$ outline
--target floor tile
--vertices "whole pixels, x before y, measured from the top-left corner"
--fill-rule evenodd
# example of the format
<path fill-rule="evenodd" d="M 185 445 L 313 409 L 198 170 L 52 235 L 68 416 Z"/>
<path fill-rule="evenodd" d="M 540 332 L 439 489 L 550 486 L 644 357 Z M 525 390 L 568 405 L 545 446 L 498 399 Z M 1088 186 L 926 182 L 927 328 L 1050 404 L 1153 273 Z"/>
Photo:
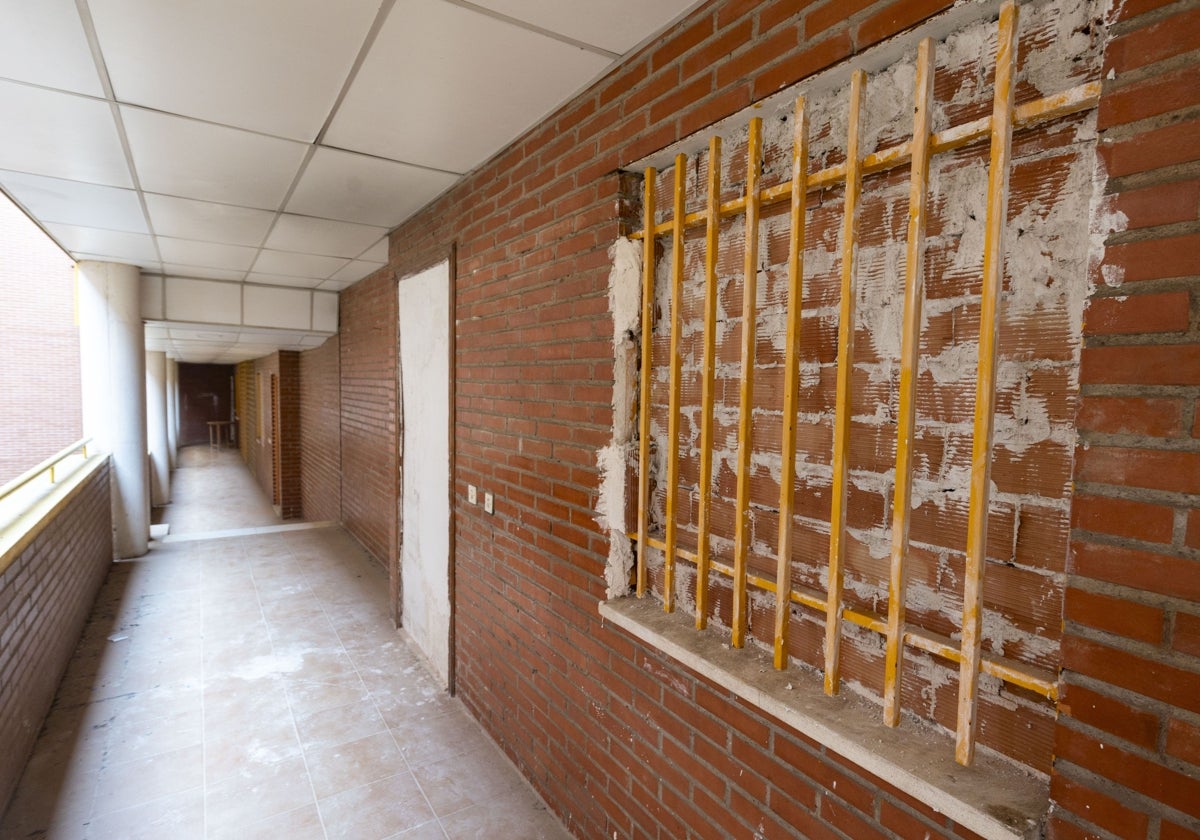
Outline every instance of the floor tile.
<path fill-rule="evenodd" d="M 0 830 L 0 840 L 113 840 L 117 838 L 202 838 L 235 838 L 444 840 L 449 837 L 560 838 L 557 823 L 460 704 L 445 693 L 407 637 L 391 624 L 386 574 L 349 535 L 335 527 L 205 539 L 215 529 L 279 524 L 234 451 L 210 452 L 185 450 L 167 520 L 189 540 L 156 543 L 146 557 L 113 565 Z"/>
<path fill-rule="evenodd" d="M 446 840 L 447 836 L 442 828 L 440 821 L 435 819 L 416 827 L 391 836 L 386 840 Z"/>
<path fill-rule="evenodd" d="M 327 836 L 331 840 L 379 840 L 422 825 L 434 818 L 434 814 L 411 775 L 406 773 L 348 790 L 318 802 Z M 492 835 L 497 838 L 503 835 Z"/>
<path fill-rule="evenodd" d="M 296 724 L 302 746 L 307 751 L 342 744 L 381 732 L 386 732 L 386 725 L 372 701 L 368 699 L 303 715 L 297 716 Z"/>
<path fill-rule="evenodd" d="M 435 813 L 443 817 L 460 810 L 523 789 L 524 783 L 495 745 L 487 744 L 478 749 L 455 757 L 423 765 L 414 769 L 413 773 Z"/>
<path fill-rule="evenodd" d="M 570 836 L 553 815 L 549 813 L 541 802 L 534 799 L 526 792 L 522 791 L 469 807 L 441 819 L 443 829 L 451 840 L 494 840 L 498 838 L 521 838 L 525 840 L 570 840 Z"/>
<path fill-rule="evenodd" d="M 256 772 L 255 768 L 280 762 L 286 759 L 302 757 L 302 751 L 291 720 L 272 720 L 251 725 L 244 730 L 231 732 L 221 737 L 209 737 L 205 743 L 205 783 L 212 785 L 233 775 L 243 776 Z"/>
<path fill-rule="evenodd" d="M 305 756 L 313 788 L 318 798 L 324 798 L 389 777 L 409 772 L 406 762 L 389 732 L 383 731 L 354 741 L 306 751 Z"/>
<path fill-rule="evenodd" d="M 452 708 L 449 712 L 435 716 L 407 718 L 391 729 L 406 759 L 413 769 L 475 751 L 488 743 L 477 724 L 461 709 Z"/>
<path fill-rule="evenodd" d="M 325 831 L 316 805 L 312 804 L 245 825 L 238 826 L 233 832 L 226 834 L 210 831 L 207 840 L 263 840 L 325 840 Z"/>
<path fill-rule="evenodd" d="M 130 760 L 104 766 L 99 770 L 93 813 L 99 815 L 123 810 L 184 791 L 201 788 L 203 784 L 203 745 L 197 744 L 183 748 L 161 753 L 146 758 Z"/>
<path fill-rule="evenodd" d="M 204 840 L 203 794 L 200 789 L 193 789 L 145 802 L 136 806 L 102 815 L 91 820 L 84 836 L 89 840 L 161 840 L 166 837 L 175 840 Z"/>
<path fill-rule="evenodd" d="M 205 818 L 209 833 L 225 836 L 232 836 L 245 825 L 316 803 L 302 757 L 295 757 L 269 764 L 253 765 L 224 780 L 207 787 L 205 798 Z"/>

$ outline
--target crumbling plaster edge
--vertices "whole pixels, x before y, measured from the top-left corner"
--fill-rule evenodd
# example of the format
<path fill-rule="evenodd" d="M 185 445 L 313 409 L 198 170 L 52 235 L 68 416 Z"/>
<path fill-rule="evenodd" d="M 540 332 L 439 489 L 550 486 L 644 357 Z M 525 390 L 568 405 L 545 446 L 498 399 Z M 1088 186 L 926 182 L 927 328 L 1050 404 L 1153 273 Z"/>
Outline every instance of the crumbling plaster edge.
<path fill-rule="evenodd" d="M 624 598 L 599 602 L 600 617 L 733 693 L 744 701 L 869 773 L 880 778 L 962 826 L 989 840 L 1018 840 L 1040 836 L 1040 827 L 1049 804 L 1046 780 L 1024 773 L 996 756 L 978 752 L 973 766 L 967 769 L 954 762 L 952 740 L 940 733 L 906 719 L 898 729 L 885 726 L 878 708 L 847 692 L 831 698 L 823 694 L 819 682 L 802 673 L 775 670 L 767 654 L 752 646 L 736 651 L 710 633 L 696 632 L 685 616 L 665 613 L 656 599 Z"/>

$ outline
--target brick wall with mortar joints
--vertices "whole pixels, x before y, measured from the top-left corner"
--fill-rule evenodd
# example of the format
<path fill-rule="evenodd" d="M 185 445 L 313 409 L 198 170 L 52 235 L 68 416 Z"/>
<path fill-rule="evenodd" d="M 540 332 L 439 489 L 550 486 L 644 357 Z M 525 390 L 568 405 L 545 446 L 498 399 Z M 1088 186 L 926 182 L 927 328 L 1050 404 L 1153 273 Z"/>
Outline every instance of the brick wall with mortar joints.
<path fill-rule="evenodd" d="M 280 423 L 279 457 L 280 469 L 280 514 L 283 519 L 294 519 L 302 517 L 301 454 L 301 401 L 300 352 L 280 350 L 278 354 L 280 399 L 279 403 Z"/>
<path fill-rule="evenodd" d="M 80 366 L 78 331 L 74 316 L 74 273 L 72 260 L 4 196 L 0 197 L 0 319 L 4 364 L 0 368 L 0 393 L 21 396 L 7 399 L 0 408 L 0 484 L 9 481 L 82 437 Z"/>
<path fill-rule="evenodd" d="M 251 449 L 259 435 L 257 427 L 257 391 L 254 362 L 251 360 L 238 363 L 235 369 L 235 391 L 238 416 L 238 447 L 242 458 L 250 470 L 252 475 L 256 475 L 257 463 Z"/>
<path fill-rule="evenodd" d="M 1052 671 L 1057 670 L 1069 492 L 1082 305 L 1087 293 L 1088 233 L 1085 224 L 1094 162 L 1094 115 L 1059 121 L 1015 136 L 1010 198 L 1006 280 L 1001 313 L 993 501 L 989 529 L 991 568 L 985 578 L 985 651 Z M 988 146 L 982 144 L 935 158 L 931 168 L 926 283 L 917 417 L 920 455 L 915 473 L 908 622 L 950 638 L 960 625 L 974 390 Z M 866 178 L 860 216 L 847 565 L 847 602 L 878 615 L 886 611 L 909 173 L 901 168 Z M 814 192 L 807 217 L 796 506 L 794 579 L 820 596 L 825 590 L 836 369 L 843 188 Z M 777 541 L 788 218 L 785 204 L 766 210 L 761 228 L 750 521 L 752 571 L 773 579 Z M 719 244 L 718 358 L 714 464 L 713 543 L 716 558 L 732 564 L 745 231 L 741 218 L 725 222 Z M 694 230 L 684 249 L 683 337 L 680 541 L 693 549 L 697 524 L 704 247 L 703 230 Z M 1026 9 L 1021 29 L 1022 43 L 1058 44 L 1059 55 L 1021 50 L 1017 103 L 1099 77 L 1099 43 L 1089 37 L 1072 42 L 1054 35 L 1086 25 L 1091 9 L 1081 6 Z M 994 59 L 994 24 L 988 22 L 957 32 L 939 46 L 934 130 L 976 118 L 990 109 L 991 84 L 979 84 Z M 1050 769 L 1054 706 L 1042 698 L 984 680 L 981 742 L 1045 773 Z M 864 152 L 902 143 L 910 132 L 915 59 L 911 55 L 870 77 L 865 94 Z M 668 252 L 657 264 L 653 399 L 652 524 L 663 520 L 665 484 L 671 261 Z M 917 653 L 906 674 L 904 695 L 909 709 L 954 731 L 958 668 Z M 843 163 L 848 86 L 809 96 L 813 169 Z M 850 685 L 878 699 L 882 691 L 883 653 L 879 634 L 848 628 L 843 671 Z M 767 188 L 791 177 L 791 103 L 782 112 L 754 109 L 765 118 L 763 184 Z M 790 649 L 809 666 L 823 668 L 823 616 L 795 607 Z M 744 192 L 746 128 L 731 129 L 722 147 L 723 202 Z M 774 596 L 752 589 L 751 630 L 767 648 L 773 640 Z M 688 162 L 688 211 L 702 210 L 709 165 L 706 152 Z M 732 594 L 728 579 L 714 575 L 714 619 L 728 627 Z M 660 221 L 668 215 L 675 175 L 673 167 L 659 174 L 656 192 Z M 682 610 L 693 611 L 695 578 L 689 565 L 678 578 Z M 1075 68 L 1072 74 L 1045 71 L 1050 62 Z"/>
<path fill-rule="evenodd" d="M 1130 0 L 1121 6 L 1105 56 L 1106 84 L 1098 115 L 1110 205 L 1126 217 L 1123 230 L 1110 236 L 1104 264 L 1095 268 L 1096 291 L 1086 310 L 1071 546 L 1065 606 L 1063 694 L 1056 737 L 1052 795 L 1059 804 L 1049 833 L 1056 838 L 1157 838 L 1165 840 L 1200 837 L 1200 477 L 1200 425 L 1196 425 L 1200 389 L 1200 260 L 1200 53 L 1200 5 Z"/>
<path fill-rule="evenodd" d="M 277 378 L 279 400 L 277 408 L 279 424 L 275 445 L 279 448 L 279 496 L 276 505 L 283 520 L 302 517 L 301 490 L 301 417 L 300 354 L 295 351 L 280 351 L 269 356 L 254 360 L 254 382 L 262 382 L 262 396 L 270 401 L 271 377 Z M 267 439 L 271 432 L 269 426 L 263 430 L 261 441 L 257 436 L 247 442 L 253 465 L 251 471 L 268 500 L 274 498 L 274 453 Z M 271 407 L 268 401 L 262 416 L 264 423 L 271 424 Z M 258 408 L 256 400 L 251 400 L 254 408 Z"/>
<path fill-rule="evenodd" d="M 0 814 L 11 797 L 96 598 L 113 559 L 109 475 L 107 462 L 88 478 L 52 524 L 43 530 L 0 576 L 0 743 L 4 743 L 5 761 L 0 764 Z"/>
<path fill-rule="evenodd" d="M 253 360 L 253 389 L 257 395 L 254 400 L 255 416 L 263 426 L 249 443 L 251 471 L 266 499 L 275 504 L 273 455 L 270 440 L 272 433 L 271 375 L 278 376 L 278 353 Z"/>
<path fill-rule="evenodd" d="M 389 568 L 397 556 L 398 487 L 397 438 L 398 431 L 397 404 L 398 309 L 396 275 L 390 267 L 381 270 L 344 291 L 339 297 L 340 441 L 342 474 L 352 479 L 341 483 L 341 517 L 344 525 L 377 561 Z"/>
<path fill-rule="evenodd" d="M 301 507 L 304 518 L 311 521 L 327 520 L 337 522 L 341 520 L 340 502 L 341 494 L 339 352 L 339 338 L 335 335 L 326 340 L 321 346 L 301 353 L 299 360 L 299 433 Z"/>
<path fill-rule="evenodd" d="M 797 751 L 767 746 L 792 737 L 688 672 L 597 621 L 607 543 L 590 521 L 596 488 L 593 436 L 611 427 L 611 324 L 606 315 L 607 247 L 620 231 L 611 203 L 622 187 L 617 169 L 950 5 L 942 2 L 885 2 L 849 7 L 829 0 L 800 8 L 789 2 L 716 2 L 697 11 L 470 176 L 392 235 L 390 272 L 408 273 L 443 259 L 450 242 L 458 241 L 458 472 L 458 684 L 464 700 L 578 836 L 669 837 L 750 833 L 760 826 L 771 836 L 802 831 L 810 836 L 964 836 L 923 805 L 897 797 L 882 780 L 864 779 L 865 796 L 839 797 L 828 783 L 837 760 L 803 761 Z M 354 384 L 361 391 L 394 389 L 394 372 L 386 369 L 394 341 L 367 352 L 380 367 Z M 394 493 L 362 511 L 357 530 L 387 534 L 397 502 Z M 359 423 L 352 433 L 379 459 L 393 457 L 395 432 Z M 497 492 L 497 516 L 488 517 L 465 503 L 467 482 Z M 375 323 L 368 310 L 345 314 L 342 336 Z M 682 779 L 671 770 L 683 747 L 696 778 Z M 344 304 L 377 288 L 374 279 L 342 294 Z M 748 730 L 756 720 L 769 735 L 747 737 L 731 720 Z M 1078 813 L 1102 800 L 1084 797 L 1068 807 Z M 394 400 L 375 396 L 381 416 Z M 343 404 L 343 443 L 352 415 Z M 700 686 L 669 691 L 666 683 Z"/>

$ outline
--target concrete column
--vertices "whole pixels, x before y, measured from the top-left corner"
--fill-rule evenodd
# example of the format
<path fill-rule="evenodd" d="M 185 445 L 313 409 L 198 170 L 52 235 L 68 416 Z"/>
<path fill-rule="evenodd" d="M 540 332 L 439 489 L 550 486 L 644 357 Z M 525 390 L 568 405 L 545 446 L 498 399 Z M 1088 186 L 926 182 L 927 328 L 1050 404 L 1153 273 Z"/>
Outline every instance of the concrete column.
<path fill-rule="evenodd" d="M 169 357 L 166 361 L 166 428 L 169 466 L 172 471 L 177 467 L 178 453 L 177 393 L 178 381 L 177 382 L 178 371 L 177 362 Z"/>
<path fill-rule="evenodd" d="M 142 556 L 148 550 L 150 503 L 147 475 L 147 440 L 144 329 L 140 312 L 140 272 L 136 266 L 84 260 L 78 266 L 83 429 L 86 436 L 92 437 L 100 450 L 110 452 L 112 464 L 112 503 L 115 552 L 121 558 Z"/>
<path fill-rule="evenodd" d="M 170 503 L 170 464 L 168 434 L 167 360 L 165 352 L 148 350 L 145 354 L 146 379 L 147 440 L 150 456 L 150 469 L 151 477 L 150 488 L 152 505 L 161 506 Z"/>

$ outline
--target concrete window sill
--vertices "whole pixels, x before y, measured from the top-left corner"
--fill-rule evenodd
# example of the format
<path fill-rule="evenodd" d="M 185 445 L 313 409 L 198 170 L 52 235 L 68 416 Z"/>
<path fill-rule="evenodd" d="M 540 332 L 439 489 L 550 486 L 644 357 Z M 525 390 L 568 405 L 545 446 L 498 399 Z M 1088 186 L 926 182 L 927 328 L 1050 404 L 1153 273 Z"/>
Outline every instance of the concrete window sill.
<path fill-rule="evenodd" d="M 1046 781 L 1025 773 L 997 757 L 979 752 L 972 768 L 956 764 L 951 736 L 905 719 L 897 729 L 884 725 L 880 708 L 846 690 L 835 697 L 825 696 L 819 679 L 793 669 L 784 673 L 774 669 L 768 654 L 759 648 L 732 649 L 714 632 L 696 632 L 689 615 L 664 613 L 658 600 L 627 598 L 599 603 L 601 617 L 737 695 L 742 700 L 849 761 L 983 837 L 997 840 L 1036 837 L 1049 800 Z"/>

